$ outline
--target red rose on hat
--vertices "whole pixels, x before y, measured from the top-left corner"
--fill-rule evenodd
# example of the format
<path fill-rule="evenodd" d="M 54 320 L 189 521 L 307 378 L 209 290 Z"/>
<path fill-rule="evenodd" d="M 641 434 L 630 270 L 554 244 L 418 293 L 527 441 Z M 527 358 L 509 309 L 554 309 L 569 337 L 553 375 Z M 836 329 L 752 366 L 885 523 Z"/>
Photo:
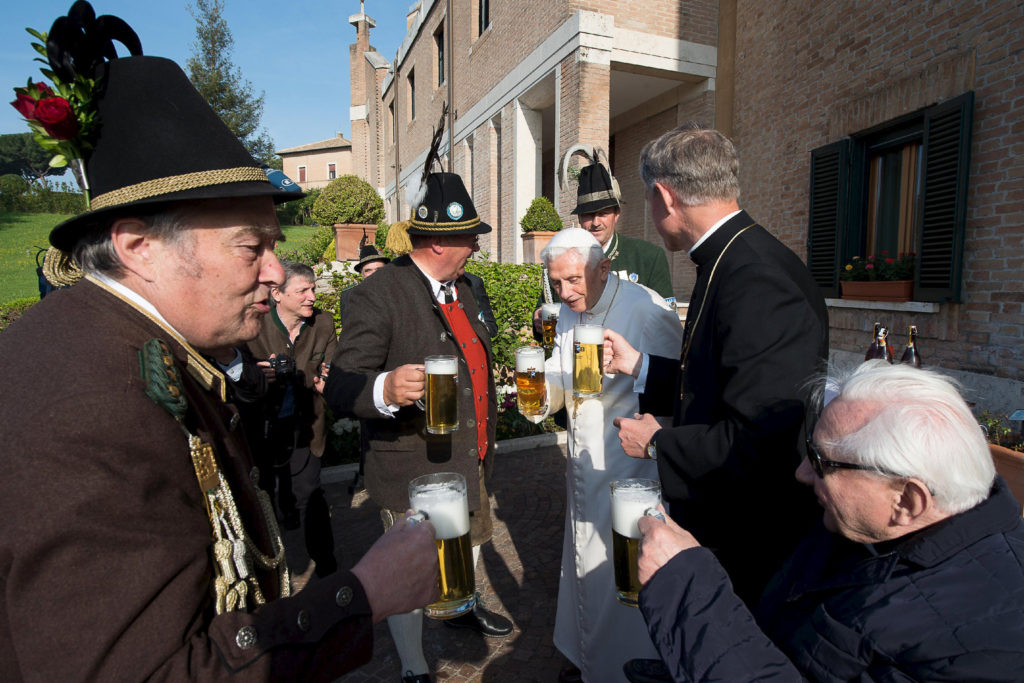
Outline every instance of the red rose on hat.
<path fill-rule="evenodd" d="M 40 123 L 49 135 L 58 140 L 66 140 L 74 137 L 78 131 L 78 123 L 69 103 L 63 97 L 52 97 L 39 100 L 36 106 L 34 119 Z"/>
<path fill-rule="evenodd" d="M 33 97 L 20 93 L 16 95 L 16 100 L 10 103 L 23 117 L 29 120 L 34 120 L 34 115 L 37 105 L 37 100 Z"/>

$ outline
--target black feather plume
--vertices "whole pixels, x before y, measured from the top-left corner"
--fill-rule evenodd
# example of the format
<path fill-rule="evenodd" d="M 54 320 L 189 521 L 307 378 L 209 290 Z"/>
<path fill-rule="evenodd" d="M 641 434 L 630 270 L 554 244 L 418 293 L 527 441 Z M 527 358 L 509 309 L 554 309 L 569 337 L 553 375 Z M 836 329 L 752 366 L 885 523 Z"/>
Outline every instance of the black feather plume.
<path fill-rule="evenodd" d="M 439 122 L 434 132 L 424 165 L 424 169 L 418 185 L 410 185 L 407 194 L 407 202 L 414 211 L 426 195 L 428 178 L 435 162 L 440 165 L 438 150 L 443 137 L 445 121 L 448 113 L 448 103 L 443 105 Z"/>
<path fill-rule="evenodd" d="M 103 62 L 118 59 L 113 41 L 121 42 L 133 56 L 142 55 L 141 43 L 136 33 L 120 18 L 109 15 L 97 17 L 91 5 L 84 0 L 77 0 L 69 10 L 67 16 L 59 17 L 53 24 L 47 37 L 47 50 L 50 67 L 61 80 L 68 83 L 73 82 L 76 74 L 91 78 L 97 66 Z"/>

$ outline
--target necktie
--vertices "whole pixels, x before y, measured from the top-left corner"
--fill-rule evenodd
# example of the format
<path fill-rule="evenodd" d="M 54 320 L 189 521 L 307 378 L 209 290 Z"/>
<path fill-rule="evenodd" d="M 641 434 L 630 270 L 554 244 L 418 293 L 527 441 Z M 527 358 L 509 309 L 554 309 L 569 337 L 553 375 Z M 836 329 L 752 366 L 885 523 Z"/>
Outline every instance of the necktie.
<path fill-rule="evenodd" d="M 454 297 L 452 289 L 452 282 L 447 282 L 443 284 L 443 291 L 444 299 L 443 303 L 448 304 L 454 303 Z"/>

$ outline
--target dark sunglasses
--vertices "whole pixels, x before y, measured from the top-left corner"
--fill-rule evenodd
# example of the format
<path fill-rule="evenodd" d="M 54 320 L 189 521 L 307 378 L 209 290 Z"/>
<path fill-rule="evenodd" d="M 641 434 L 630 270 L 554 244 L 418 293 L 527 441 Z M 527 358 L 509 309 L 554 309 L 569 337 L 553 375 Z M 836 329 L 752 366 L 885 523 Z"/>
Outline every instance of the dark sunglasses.
<path fill-rule="evenodd" d="M 824 476 L 825 468 L 872 471 L 887 476 L 899 476 L 871 466 L 832 460 L 823 458 L 818 450 L 809 437 L 805 439 L 807 451 L 807 456 L 812 468 L 818 477 L 823 478 Z"/>

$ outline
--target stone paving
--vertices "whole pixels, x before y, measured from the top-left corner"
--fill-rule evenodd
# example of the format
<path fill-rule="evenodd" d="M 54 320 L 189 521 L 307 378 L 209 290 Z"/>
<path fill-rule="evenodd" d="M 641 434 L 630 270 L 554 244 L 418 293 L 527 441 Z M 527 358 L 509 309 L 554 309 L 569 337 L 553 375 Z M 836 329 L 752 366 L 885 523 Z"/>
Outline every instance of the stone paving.
<path fill-rule="evenodd" d="M 568 663 L 552 643 L 563 531 L 565 496 L 565 447 L 549 444 L 497 454 L 490 489 L 494 522 L 493 542 L 484 545 L 477 571 L 477 587 L 487 608 L 509 616 L 515 624 L 514 632 L 504 639 L 489 639 L 463 629 L 455 630 L 429 619 L 424 619 L 424 652 L 436 681 L 496 683 L 500 682 L 557 681 L 559 671 Z M 378 508 L 364 492 L 349 495 L 350 476 L 326 475 L 324 489 L 333 510 L 332 518 L 340 565 L 351 567 L 381 533 Z M 400 682 L 400 664 L 385 622 L 375 625 L 373 661 L 338 680 L 345 682 Z M 289 547 L 289 563 L 300 572 L 308 561 L 301 554 L 302 541 L 297 532 L 287 532 L 284 539 Z"/>

